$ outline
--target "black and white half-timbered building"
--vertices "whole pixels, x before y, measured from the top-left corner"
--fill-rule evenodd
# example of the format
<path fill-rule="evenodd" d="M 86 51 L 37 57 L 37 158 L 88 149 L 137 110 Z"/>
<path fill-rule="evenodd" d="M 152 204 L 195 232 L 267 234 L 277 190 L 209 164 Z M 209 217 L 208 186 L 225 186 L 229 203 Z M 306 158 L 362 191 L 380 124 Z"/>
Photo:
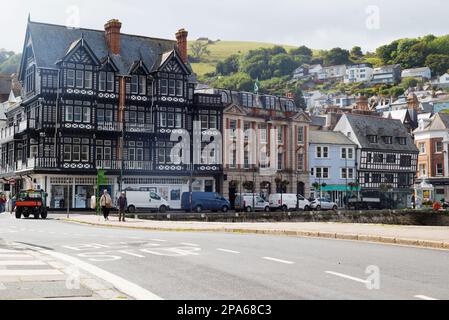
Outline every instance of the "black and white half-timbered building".
<path fill-rule="evenodd" d="M 206 114 L 209 128 L 221 131 L 223 109 L 220 95 L 195 94 L 194 89 L 195 78 L 187 61 L 187 31 L 182 29 L 176 35 L 177 41 L 122 34 L 119 20 L 111 20 L 105 26 L 105 30 L 73 29 L 67 27 L 28 21 L 19 78 L 23 86 L 22 103 L 6 112 L 7 120 L 1 131 L 1 162 L 0 176 L 5 184 L 14 184 L 16 189 L 35 187 L 47 190 L 49 208 L 90 208 L 90 197 L 95 194 L 98 170 L 104 170 L 108 182 L 101 189 L 108 189 L 113 196 L 121 189 L 152 190 L 157 192 L 168 200 L 172 208 L 180 208 L 180 195 L 191 187 L 196 191 L 219 191 L 222 166 L 218 164 L 190 164 L 173 162 L 171 151 L 176 142 L 169 141 L 171 134 L 184 128 L 192 134 L 194 121 L 201 121 Z M 189 155 L 194 156 L 193 143 Z"/>
<path fill-rule="evenodd" d="M 363 195 L 369 196 L 376 193 L 389 205 L 396 208 L 411 208 L 413 192 L 416 176 L 418 155 L 419 151 L 415 145 L 412 137 L 403 123 L 399 120 L 387 119 L 382 117 L 359 114 L 344 114 L 334 129 L 343 133 L 358 146 L 357 155 L 357 180 Z"/>

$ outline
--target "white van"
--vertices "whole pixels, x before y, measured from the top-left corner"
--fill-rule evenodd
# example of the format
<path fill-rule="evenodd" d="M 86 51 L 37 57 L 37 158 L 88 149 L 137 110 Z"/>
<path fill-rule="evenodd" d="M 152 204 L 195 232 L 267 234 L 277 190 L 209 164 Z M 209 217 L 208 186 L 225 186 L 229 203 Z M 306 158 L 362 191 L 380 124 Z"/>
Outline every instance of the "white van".
<path fill-rule="evenodd" d="M 277 210 L 279 209 L 285 211 L 292 210 L 296 210 L 297 206 L 299 206 L 299 210 L 308 211 L 310 210 L 310 202 L 302 196 L 294 194 L 282 194 L 273 194 L 269 196 L 269 202 L 271 210 Z"/>
<path fill-rule="evenodd" d="M 135 213 L 137 209 L 148 209 L 152 211 L 158 211 L 164 214 L 170 208 L 168 202 L 162 197 L 158 194 L 154 192 L 146 191 L 126 191 L 126 195 L 128 203 L 128 213 Z"/>
<path fill-rule="evenodd" d="M 247 212 L 253 212 L 253 205 L 254 207 L 254 211 L 262 211 L 269 212 L 270 210 L 270 204 L 258 195 L 254 194 L 237 194 L 237 196 L 235 200 L 235 207 L 236 211 L 239 211 L 244 210 Z"/>

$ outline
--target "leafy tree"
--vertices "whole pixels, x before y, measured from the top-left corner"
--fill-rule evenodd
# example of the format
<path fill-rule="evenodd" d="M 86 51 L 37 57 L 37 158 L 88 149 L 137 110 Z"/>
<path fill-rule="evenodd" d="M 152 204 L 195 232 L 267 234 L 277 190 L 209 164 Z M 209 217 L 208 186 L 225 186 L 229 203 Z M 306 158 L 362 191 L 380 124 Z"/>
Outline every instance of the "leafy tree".
<path fill-rule="evenodd" d="M 192 57 L 197 61 L 201 61 L 202 57 L 210 55 L 210 52 L 208 48 L 208 43 L 203 41 L 196 41 L 191 45 L 190 50 L 192 53 Z"/>
<path fill-rule="evenodd" d="M 401 84 L 400 84 L 402 88 L 406 89 L 410 88 L 415 87 L 420 83 L 420 80 L 416 78 L 412 77 L 407 77 L 402 80 Z"/>
<path fill-rule="evenodd" d="M 218 62 L 216 69 L 217 74 L 226 75 L 230 75 L 230 74 L 238 72 L 239 68 L 239 56 L 237 55 L 233 55 L 222 61 Z"/>
<path fill-rule="evenodd" d="M 4 49 L 0 49 L 0 64 L 1 64 L 10 58 L 15 55 L 15 53 L 11 51 L 8 51 Z"/>
<path fill-rule="evenodd" d="M 393 62 L 402 64 L 402 68 L 410 68 L 419 67 L 424 65 L 427 54 L 427 45 L 423 42 L 419 42 L 415 39 L 404 39 L 399 43 L 397 54 Z"/>
<path fill-rule="evenodd" d="M 214 81 L 213 86 L 220 88 L 224 88 L 233 90 L 248 91 L 252 91 L 254 88 L 254 82 L 252 78 L 247 74 L 242 72 L 239 72 L 232 75 L 224 77 L 220 77 Z"/>
<path fill-rule="evenodd" d="M 14 73 L 18 72 L 21 60 L 21 54 L 15 54 L 11 56 L 6 60 L 2 63 L 0 63 L 0 73 L 5 73 L 9 74 L 10 73 Z"/>
<path fill-rule="evenodd" d="M 309 48 L 303 45 L 297 48 L 291 49 L 289 53 L 293 56 L 299 56 L 310 57 L 310 59 L 313 55 L 313 51 Z"/>
<path fill-rule="evenodd" d="M 396 86 L 394 87 L 392 87 L 389 91 L 389 95 L 393 97 L 397 97 L 396 98 L 404 94 L 405 91 L 404 88 Z"/>
<path fill-rule="evenodd" d="M 290 55 L 286 54 L 279 54 L 274 56 L 270 59 L 269 68 L 271 69 L 272 73 L 273 76 L 278 77 L 287 75 L 291 75 L 294 70 L 299 66 L 298 62 L 291 57 Z"/>
<path fill-rule="evenodd" d="M 359 60 L 364 57 L 362 50 L 360 46 L 355 46 L 351 49 L 350 54 L 351 59 L 355 60 L 355 61 Z"/>
<path fill-rule="evenodd" d="M 350 54 L 348 50 L 343 49 L 338 47 L 332 49 L 325 53 L 324 58 L 324 64 L 327 66 L 336 65 L 347 64 L 350 62 L 349 58 Z"/>
<path fill-rule="evenodd" d="M 449 55 L 441 54 L 431 54 L 426 57 L 425 65 L 431 69 L 434 74 L 438 75 L 442 75 L 448 71 L 449 67 Z"/>

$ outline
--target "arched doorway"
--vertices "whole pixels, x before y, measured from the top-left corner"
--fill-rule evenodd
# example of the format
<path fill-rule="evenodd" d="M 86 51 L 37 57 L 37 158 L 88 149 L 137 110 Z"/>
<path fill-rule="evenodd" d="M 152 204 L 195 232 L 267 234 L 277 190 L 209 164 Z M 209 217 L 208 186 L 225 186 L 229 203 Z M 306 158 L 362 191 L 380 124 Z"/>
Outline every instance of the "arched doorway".
<path fill-rule="evenodd" d="M 305 183 L 303 182 L 298 182 L 297 185 L 297 194 L 302 196 L 305 197 Z"/>
<path fill-rule="evenodd" d="M 260 195 L 263 199 L 268 200 L 269 197 L 271 193 L 271 183 L 266 181 L 265 181 L 260 184 Z"/>

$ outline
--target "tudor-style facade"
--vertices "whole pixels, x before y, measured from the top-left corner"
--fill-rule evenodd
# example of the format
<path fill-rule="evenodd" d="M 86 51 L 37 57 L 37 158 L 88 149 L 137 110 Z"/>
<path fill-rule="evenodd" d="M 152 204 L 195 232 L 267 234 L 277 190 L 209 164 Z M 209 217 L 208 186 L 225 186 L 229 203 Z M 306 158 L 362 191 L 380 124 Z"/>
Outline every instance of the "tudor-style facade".
<path fill-rule="evenodd" d="M 104 170 L 108 181 L 105 186 L 114 196 L 119 189 L 155 190 L 167 199 L 173 208 L 180 208 L 180 195 L 192 186 L 193 190 L 204 191 L 221 191 L 219 180 L 222 168 L 220 164 L 192 164 L 194 153 L 199 151 L 190 144 L 191 161 L 177 162 L 171 156 L 171 150 L 177 142 L 171 140 L 171 135 L 186 130 L 192 135 L 195 121 L 201 121 L 202 115 L 207 114 L 216 124 L 210 128 L 222 131 L 222 104 L 220 95 L 194 94 L 194 78 L 186 59 L 186 30 L 181 30 L 176 34 L 179 42 L 120 34 L 121 24 L 116 20 L 112 20 L 105 25 L 105 31 L 82 29 L 70 29 L 60 26 L 31 22 L 28 25 L 19 77 L 23 85 L 22 104 L 7 111 L 6 134 L 0 137 L 1 151 L 1 165 L 0 174 L 5 183 L 16 180 L 16 189 L 36 186 L 49 192 L 48 205 L 52 208 L 90 208 L 90 197 L 94 194 L 98 170 Z"/>
<path fill-rule="evenodd" d="M 367 196 L 373 193 L 378 193 L 385 201 L 398 208 L 406 208 L 411 206 L 418 156 L 418 151 L 411 136 L 401 121 L 374 116 L 353 113 L 355 114 L 344 114 L 333 131 L 341 132 L 357 145 L 357 181 L 362 193 Z"/>
<path fill-rule="evenodd" d="M 223 156 L 224 172 L 222 189 L 225 197 L 229 199 L 232 206 L 237 193 L 255 192 L 267 199 L 271 193 L 297 193 L 308 197 L 310 190 L 308 180 L 308 140 L 310 117 L 296 106 L 293 99 L 272 96 L 218 89 L 208 89 L 203 92 L 221 95 L 224 106 L 223 116 Z M 252 130 L 252 134 L 247 130 Z"/>

